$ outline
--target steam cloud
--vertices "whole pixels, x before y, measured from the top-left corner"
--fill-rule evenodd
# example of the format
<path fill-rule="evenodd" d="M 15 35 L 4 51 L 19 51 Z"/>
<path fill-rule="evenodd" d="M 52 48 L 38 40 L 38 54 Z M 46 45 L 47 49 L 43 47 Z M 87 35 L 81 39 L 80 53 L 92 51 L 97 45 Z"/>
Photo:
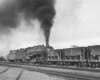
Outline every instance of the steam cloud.
<path fill-rule="evenodd" d="M 0 10 L 0 26 L 3 26 L 1 27 L 0 28 L 15 28 L 17 27 L 19 22 L 17 21 L 19 21 L 18 18 L 19 14 L 22 13 L 24 14 L 24 17 L 26 21 L 30 22 L 31 19 L 38 19 L 40 21 L 41 25 L 41 29 L 43 30 L 46 42 L 47 45 L 49 43 L 50 31 L 53 24 L 53 19 L 56 13 L 54 5 L 55 4 L 55 0 L 15 0 L 14 2 L 9 5 L 6 5 L 6 7 L 4 9 Z"/>

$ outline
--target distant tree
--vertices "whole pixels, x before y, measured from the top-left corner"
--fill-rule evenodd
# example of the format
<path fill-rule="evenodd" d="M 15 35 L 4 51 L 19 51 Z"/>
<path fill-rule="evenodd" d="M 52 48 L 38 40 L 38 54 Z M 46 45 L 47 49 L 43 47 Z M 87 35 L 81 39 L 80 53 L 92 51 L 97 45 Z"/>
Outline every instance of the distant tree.
<path fill-rule="evenodd" d="M 0 58 L 0 61 L 5 61 L 5 59 L 2 55 Z"/>

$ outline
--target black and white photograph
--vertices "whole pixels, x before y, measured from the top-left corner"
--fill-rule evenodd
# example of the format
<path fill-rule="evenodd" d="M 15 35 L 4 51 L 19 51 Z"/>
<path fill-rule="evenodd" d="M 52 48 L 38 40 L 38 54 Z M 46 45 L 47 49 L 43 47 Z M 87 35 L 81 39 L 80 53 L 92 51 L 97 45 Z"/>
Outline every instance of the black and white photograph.
<path fill-rule="evenodd" d="M 100 0 L 0 0 L 0 80 L 100 80 Z"/>

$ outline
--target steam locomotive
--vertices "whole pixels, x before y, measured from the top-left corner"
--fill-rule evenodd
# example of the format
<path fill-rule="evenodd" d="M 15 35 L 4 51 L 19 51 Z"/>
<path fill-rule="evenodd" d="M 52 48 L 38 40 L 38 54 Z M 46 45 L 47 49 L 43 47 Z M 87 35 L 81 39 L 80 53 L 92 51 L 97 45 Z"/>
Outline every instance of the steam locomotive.
<path fill-rule="evenodd" d="M 15 50 L 11 50 L 9 54 L 8 55 L 8 61 L 10 62 L 25 63 L 41 64 L 56 65 L 72 66 L 88 67 L 100 67 L 100 45 L 97 45 L 85 47 L 76 47 L 70 48 L 58 49 L 54 49 L 54 48 L 50 46 L 38 45 L 39 46 L 30 47 L 23 49 Z"/>

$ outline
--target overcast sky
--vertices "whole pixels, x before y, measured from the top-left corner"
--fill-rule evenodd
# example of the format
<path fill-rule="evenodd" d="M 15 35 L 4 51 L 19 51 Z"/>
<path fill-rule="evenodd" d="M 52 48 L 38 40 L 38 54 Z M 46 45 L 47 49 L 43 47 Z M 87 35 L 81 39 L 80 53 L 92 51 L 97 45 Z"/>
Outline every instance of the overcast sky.
<path fill-rule="evenodd" d="M 81 46 L 94 45 L 100 44 L 100 0 L 57 0 L 56 8 L 57 14 L 55 20 L 54 25 L 52 29 L 50 41 L 50 43 L 56 47 L 57 48 L 70 47 L 72 45 L 77 45 Z"/>
<path fill-rule="evenodd" d="M 82 46 L 95 45 L 99 45 L 100 43 L 100 0 L 56 0 L 56 6 L 55 4 L 56 12 L 57 13 L 55 17 L 53 26 L 51 30 L 50 41 L 50 45 L 51 45 L 55 48 L 63 48 L 70 47 L 72 45 Z M 45 44 L 43 34 L 42 36 L 42 31 L 38 32 L 40 33 L 37 33 L 39 29 L 38 27 L 33 29 L 34 30 L 26 28 L 23 19 L 22 22 L 19 29 L 18 27 L 16 30 L 12 30 L 12 34 L 8 36 L 9 35 L 2 36 L 0 40 L 0 47 L 1 55 L 7 54 L 6 50 L 7 51 L 9 51 L 11 49 L 16 49 L 21 47 L 25 47 L 32 46 L 39 44 Z M 2 1 L 3 2 L 8 0 L 0 0 L 0 5 L 2 5 Z M 37 25 L 37 24 L 33 26 L 35 26 L 39 26 L 39 24 Z M 31 24 L 32 27 L 33 25 L 35 23 Z M 38 21 L 33 21 L 36 22 Z M 11 1 L 13 0 L 9 0 Z M 5 53 L 4 51 L 5 49 Z"/>

